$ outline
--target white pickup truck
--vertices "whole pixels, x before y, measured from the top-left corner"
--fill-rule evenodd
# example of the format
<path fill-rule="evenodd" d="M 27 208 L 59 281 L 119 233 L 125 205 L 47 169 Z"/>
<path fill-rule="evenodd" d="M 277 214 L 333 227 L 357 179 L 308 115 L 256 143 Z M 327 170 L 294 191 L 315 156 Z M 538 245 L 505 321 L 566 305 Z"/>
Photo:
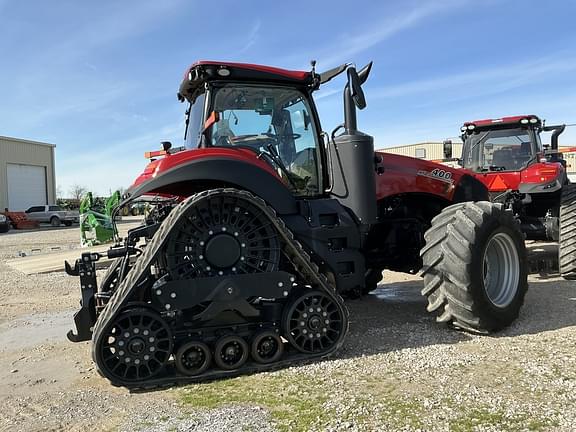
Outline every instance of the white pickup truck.
<path fill-rule="evenodd" d="M 54 205 L 44 205 L 40 206 L 35 206 L 31 207 L 25 211 L 28 219 L 37 221 L 40 223 L 49 223 L 53 226 L 59 226 L 62 224 L 69 226 L 79 222 L 79 213 L 74 211 L 65 211 L 60 206 Z"/>

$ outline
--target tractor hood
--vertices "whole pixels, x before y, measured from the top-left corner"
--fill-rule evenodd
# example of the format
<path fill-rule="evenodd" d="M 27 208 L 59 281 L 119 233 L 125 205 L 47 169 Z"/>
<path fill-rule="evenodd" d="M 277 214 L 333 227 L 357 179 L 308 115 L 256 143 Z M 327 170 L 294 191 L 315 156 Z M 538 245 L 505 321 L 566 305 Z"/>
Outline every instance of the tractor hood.
<path fill-rule="evenodd" d="M 406 193 L 410 193 L 431 195 L 449 202 L 472 200 L 488 200 L 488 192 L 484 184 L 474 179 L 473 173 L 463 169 L 457 169 L 430 161 L 411 157 L 388 153 L 383 150 L 376 152 L 377 159 L 381 159 L 381 173 L 376 177 L 377 199 L 382 199 L 391 196 Z M 461 199 L 460 195 L 464 195 L 465 199 Z"/>

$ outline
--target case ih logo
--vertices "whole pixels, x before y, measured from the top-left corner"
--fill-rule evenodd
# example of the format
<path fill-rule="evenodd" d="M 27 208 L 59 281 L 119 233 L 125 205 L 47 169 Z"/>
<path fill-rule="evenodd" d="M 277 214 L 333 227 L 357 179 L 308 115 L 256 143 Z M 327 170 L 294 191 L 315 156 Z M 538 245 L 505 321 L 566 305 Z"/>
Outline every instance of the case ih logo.
<path fill-rule="evenodd" d="M 435 169 L 431 171 L 426 171 L 424 170 L 418 171 L 417 175 L 426 177 L 452 184 L 454 183 L 451 172 L 440 169 Z"/>

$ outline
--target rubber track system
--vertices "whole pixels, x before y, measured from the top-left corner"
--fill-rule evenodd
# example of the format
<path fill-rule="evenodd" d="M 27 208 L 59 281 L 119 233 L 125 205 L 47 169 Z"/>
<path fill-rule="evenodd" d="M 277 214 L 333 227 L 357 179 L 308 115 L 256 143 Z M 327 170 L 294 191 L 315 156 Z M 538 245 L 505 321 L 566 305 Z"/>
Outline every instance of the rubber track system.
<path fill-rule="evenodd" d="M 499 330 L 507 326 L 517 317 L 527 289 L 527 270 L 525 264 L 521 264 L 517 293 L 511 305 L 503 309 L 499 309 L 491 305 L 487 299 L 483 282 L 482 238 L 489 236 L 493 231 L 484 232 L 483 228 L 491 224 L 495 229 L 502 226 L 506 227 L 509 233 L 516 238 L 520 263 L 526 263 L 526 255 L 522 233 L 512 214 L 501 205 L 488 202 L 466 202 L 450 206 L 432 220 L 432 227 L 425 233 L 426 245 L 422 250 L 424 287 L 421 294 L 428 299 L 427 311 L 437 313 L 436 321 L 453 325 L 464 330 L 484 334 Z"/>
<path fill-rule="evenodd" d="M 268 219 L 276 229 L 283 243 L 283 252 L 291 262 L 301 279 L 313 287 L 326 293 L 342 310 L 345 323 L 339 340 L 329 351 L 318 354 L 293 353 L 290 357 L 268 365 L 262 364 L 252 364 L 233 371 L 219 370 L 211 370 L 200 376 L 164 375 L 140 383 L 117 381 L 111 381 L 112 385 L 126 387 L 133 391 L 146 391 L 154 389 L 231 377 L 287 367 L 299 362 L 327 357 L 335 353 L 341 346 L 347 333 L 349 312 L 341 296 L 337 294 L 317 265 L 313 263 L 309 255 L 280 218 L 278 218 L 274 210 L 261 199 L 246 191 L 228 188 L 208 190 L 191 196 L 174 208 L 165 220 L 118 288 L 99 317 L 93 329 L 92 348 L 92 356 L 98 369 L 96 349 L 104 336 L 107 325 L 127 306 L 140 283 L 150 275 L 149 271 L 160 250 L 165 244 L 180 217 L 184 215 L 189 208 L 201 200 L 220 194 L 234 194 L 257 207 Z"/>
<path fill-rule="evenodd" d="M 559 271 L 562 277 L 571 280 L 576 280 L 576 184 L 568 184 L 563 187 L 561 200 L 559 217 L 560 225 L 559 248 Z"/>

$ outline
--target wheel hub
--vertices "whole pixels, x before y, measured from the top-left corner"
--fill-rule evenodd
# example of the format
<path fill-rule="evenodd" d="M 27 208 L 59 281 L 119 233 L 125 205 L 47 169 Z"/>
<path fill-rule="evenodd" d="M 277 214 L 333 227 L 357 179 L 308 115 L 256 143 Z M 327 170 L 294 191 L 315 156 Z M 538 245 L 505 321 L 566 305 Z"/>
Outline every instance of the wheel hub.
<path fill-rule="evenodd" d="M 221 268 L 227 268 L 232 266 L 237 263 L 241 256 L 241 246 L 237 240 L 234 237 L 227 234 L 218 234 L 209 239 L 206 245 L 205 257 L 207 262 L 216 267 Z"/>
<path fill-rule="evenodd" d="M 266 339 L 260 344 L 259 349 L 260 354 L 264 356 L 268 355 L 276 349 L 276 347 L 274 341 L 269 339 Z"/>
<path fill-rule="evenodd" d="M 146 344 L 142 339 L 138 338 L 135 338 L 130 341 L 129 345 L 129 349 L 132 354 L 139 354 L 143 351 L 145 350 Z"/>
<path fill-rule="evenodd" d="M 511 304 L 516 296 L 518 289 L 520 274 L 520 262 L 514 241 L 509 235 L 503 232 L 500 232 L 491 237 L 488 242 L 484 253 L 483 272 L 483 282 L 485 291 L 488 298 L 495 307 L 504 308 Z"/>
<path fill-rule="evenodd" d="M 191 349 L 190 351 L 186 353 L 185 358 L 186 356 L 186 364 L 191 368 L 200 364 L 204 361 L 204 356 L 203 356 L 201 351 L 197 349 Z"/>
<path fill-rule="evenodd" d="M 231 344 L 226 347 L 224 351 L 224 356 L 225 360 L 230 361 L 232 361 L 238 356 L 239 352 L 239 347 L 233 344 Z"/>

